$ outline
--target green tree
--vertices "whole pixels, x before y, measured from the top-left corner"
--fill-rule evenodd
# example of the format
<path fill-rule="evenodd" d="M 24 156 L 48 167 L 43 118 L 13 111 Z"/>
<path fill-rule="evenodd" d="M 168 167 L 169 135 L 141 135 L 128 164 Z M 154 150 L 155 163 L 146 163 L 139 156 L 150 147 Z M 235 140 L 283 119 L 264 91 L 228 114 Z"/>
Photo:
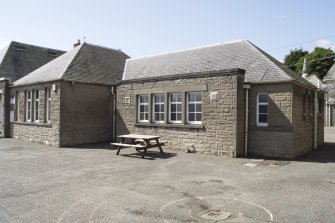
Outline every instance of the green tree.
<path fill-rule="evenodd" d="M 335 54 L 333 50 L 329 48 L 327 49 L 319 47 L 316 47 L 313 51 L 306 56 L 307 62 L 307 73 L 310 74 L 316 74 L 321 80 L 324 77 L 330 68 L 334 63 Z M 296 70 L 295 70 L 298 74 L 302 74 L 303 63 L 304 57 L 300 58 L 296 66 Z"/>
<path fill-rule="evenodd" d="M 297 64 L 301 58 L 304 58 L 308 53 L 309 52 L 301 48 L 299 49 L 295 48 L 297 49 L 290 50 L 290 53 L 285 56 L 284 59 L 284 64 L 288 66 L 294 71 L 296 71 L 297 68 L 295 64 Z"/>

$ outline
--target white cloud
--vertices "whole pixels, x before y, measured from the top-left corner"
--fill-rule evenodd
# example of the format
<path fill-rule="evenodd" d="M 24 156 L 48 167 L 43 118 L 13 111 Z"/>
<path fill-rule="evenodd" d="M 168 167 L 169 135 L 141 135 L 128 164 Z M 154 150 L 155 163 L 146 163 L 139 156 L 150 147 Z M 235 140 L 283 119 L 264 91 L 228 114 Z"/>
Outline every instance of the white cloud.
<path fill-rule="evenodd" d="M 0 51 L 2 49 L 10 43 L 7 41 L 0 40 Z"/>
<path fill-rule="evenodd" d="M 334 50 L 335 50 L 335 42 L 329 41 L 331 40 L 323 39 L 319 39 L 321 40 L 317 40 L 316 43 L 316 47 L 330 48 Z"/>

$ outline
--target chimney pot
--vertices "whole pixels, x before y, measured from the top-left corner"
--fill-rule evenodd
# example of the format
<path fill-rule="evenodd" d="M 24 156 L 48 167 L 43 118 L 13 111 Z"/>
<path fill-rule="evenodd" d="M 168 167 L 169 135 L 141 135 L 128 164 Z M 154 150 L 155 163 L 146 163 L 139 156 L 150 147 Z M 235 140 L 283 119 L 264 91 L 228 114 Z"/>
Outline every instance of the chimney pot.
<path fill-rule="evenodd" d="M 78 42 L 74 44 L 74 47 L 76 47 L 80 45 L 81 43 L 79 38 L 77 41 Z"/>

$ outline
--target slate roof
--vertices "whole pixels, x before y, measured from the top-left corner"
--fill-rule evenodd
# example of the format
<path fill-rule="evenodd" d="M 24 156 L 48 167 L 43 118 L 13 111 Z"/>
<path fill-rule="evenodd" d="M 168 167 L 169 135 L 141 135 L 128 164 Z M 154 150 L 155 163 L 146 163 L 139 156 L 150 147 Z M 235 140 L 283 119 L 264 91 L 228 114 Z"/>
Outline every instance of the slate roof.
<path fill-rule="evenodd" d="M 83 83 L 106 84 L 112 84 L 117 81 L 121 80 L 126 60 L 130 57 L 120 50 L 112 49 L 85 43 L 75 48 L 36 70 L 30 73 L 26 76 L 16 81 L 13 85 L 16 86 L 28 85 L 62 80 L 79 82 Z"/>
<path fill-rule="evenodd" d="M 324 81 L 331 80 L 335 80 L 335 62 L 334 65 L 329 69 L 327 73 L 324 77 L 323 79 Z"/>
<path fill-rule="evenodd" d="M 179 75 L 188 73 L 205 72 L 238 68 L 245 70 L 245 82 L 254 82 L 289 81 L 293 80 L 310 87 L 316 88 L 306 80 L 263 51 L 247 40 L 242 40 L 233 42 L 204 47 L 177 52 L 135 59 L 127 59 L 126 66 L 123 76 L 123 80 L 132 80 L 150 78 L 154 78 L 173 75 Z"/>
<path fill-rule="evenodd" d="M 324 84 L 322 80 L 317 77 L 317 75 L 313 74 L 310 75 L 305 78 L 311 83 L 318 88 L 323 88 Z"/>
<path fill-rule="evenodd" d="M 0 78 L 6 77 L 11 79 L 13 81 L 19 79 L 27 74 L 49 62 L 59 56 L 66 52 L 64 51 L 49 48 L 32 45 L 13 41 L 0 51 Z"/>

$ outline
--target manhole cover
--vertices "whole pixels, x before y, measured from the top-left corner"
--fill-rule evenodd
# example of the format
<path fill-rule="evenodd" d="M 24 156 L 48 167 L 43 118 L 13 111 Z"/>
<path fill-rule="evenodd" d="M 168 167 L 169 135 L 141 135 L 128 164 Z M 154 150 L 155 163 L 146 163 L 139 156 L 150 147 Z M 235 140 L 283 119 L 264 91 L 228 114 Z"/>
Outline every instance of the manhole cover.
<path fill-rule="evenodd" d="M 211 210 L 207 210 L 199 213 L 198 215 L 200 218 L 215 221 L 220 221 L 228 219 L 232 214 L 229 212 L 218 209 L 213 209 Z"/>

